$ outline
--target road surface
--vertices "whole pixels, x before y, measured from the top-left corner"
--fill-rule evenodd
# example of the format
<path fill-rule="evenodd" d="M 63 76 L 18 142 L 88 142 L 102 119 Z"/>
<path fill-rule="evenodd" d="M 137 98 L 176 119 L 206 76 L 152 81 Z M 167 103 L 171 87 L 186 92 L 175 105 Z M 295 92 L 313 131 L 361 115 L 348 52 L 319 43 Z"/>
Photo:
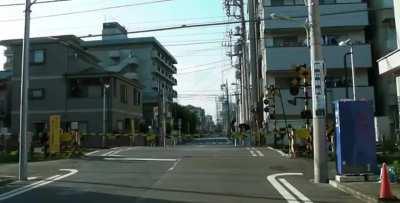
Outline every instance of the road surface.
<path fill-rule="evenodd" d="M 90 202 L 102 203 L 111 202 L 131 203 L 136 202 L 140 203 L 199 202 L 227 203 L 240 202 L 250 203 L 283 202 L 359 202 L 358 200 L 333 188 L 326 184 L 312 184 L 312 166 L 310 161 L 299 159 L 294 160 L 283 157 L 278 153 L 264 147 L 258 148 L 235 147 L 221 144 L 199 142 L 195 144 L 178 146 L 165 149 L 153 147 L 124 147 L 95 151 L 80 159 L 64 160 L 33 163 L 29 165 L 31 180 L 23 183 L 14 183 L 0 188 L 0 203 L 23 203 L 30 202 L 53 203 Z M 14 175 L 17 168 L 15 164 L 9 165 L 0 165 L 0 174 Z"/>

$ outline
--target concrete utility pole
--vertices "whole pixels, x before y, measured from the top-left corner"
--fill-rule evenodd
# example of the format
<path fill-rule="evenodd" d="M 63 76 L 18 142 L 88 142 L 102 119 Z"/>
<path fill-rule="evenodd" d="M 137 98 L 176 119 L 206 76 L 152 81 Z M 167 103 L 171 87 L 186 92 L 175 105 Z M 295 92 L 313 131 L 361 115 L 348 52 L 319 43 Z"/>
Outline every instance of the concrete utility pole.
<path fill-rule="evenodd" d="M 28 98 L 29 80 L 30 46 L 30 24 L 31 4 L 32 6 L 31 0 L 26 0 L 25 7 L 25 23 L 22 56 L 22 60 L 21 75 L 20 82 L 21 80 L 20 101 L 20 125 L 19 130 L 20 134 L 19 139 L 19 180 L 23 181 L 27 180 L 27 145 L 28 111 Z"/>
<path fill-rule="evenodd" d="M 250 112 L 254 112 L 254 115 L 250 114 L 251 118 L 252 129 L 251 131 L 252 135 L 255 129 L 256 131 L 257 125 L 257 115 L 258 107 L 257 109 L 258 93 L 257 68 L 257 50 L 255 26 L 256 19 L 255 12 L 255 0 L 248 0 L 249 18 L 249 29 L 250 51 L 250 64 L 249 68 L 251 73 L 251 105 L 249 105 L 250 109 L 249 107 Z"/>
<path fill-rule="evenodd" d="M 225 87 L 227 102 L 226 101 L 227 105 L 227 135 L 229 138 L 231 134 L 231 130 L 230 121 L 231 123 L 230 114 L 230 105 L 229 90 L 228 82 L 226 79 Z"/>
<path fill-rule="evenodd" d="M 249 104 L 250 98 L 248 95 L 250 91 L 249 84 L 249 75 L 248 62 L 248 58 L 246 34 L 247 33 L 246 28 L 245 18 L 244 7 L 244 0 L 240 0 L 240 7 L 241 25 L 242 31 L 241 29 L 242 47 L 242 52 L 243 50 L 241 63 L 242 65 L 241 74 L 242 86 L 241 84 L 242 94 L 242 101 L 243 107 L 244 121 L 246 124 L 249 120 L 249 109 L 250 111 Z"/>
<path fill-rule="evenodd" d="M 310 39 L 311 45 L 310 54 L 311 58 L 310 59 L 312 79 L 312 99 L 313 121 L 313 133 L 314 167 L 314 183 L 328 183 L 328 172 L 327 157 L 326 140 L 325 117 L 326 113 L 325 104 L 325 71 L 321 47 L 321 36 L 320 21 L 319 0 L 308 0 L 308 6 L 310 29 Z"/>

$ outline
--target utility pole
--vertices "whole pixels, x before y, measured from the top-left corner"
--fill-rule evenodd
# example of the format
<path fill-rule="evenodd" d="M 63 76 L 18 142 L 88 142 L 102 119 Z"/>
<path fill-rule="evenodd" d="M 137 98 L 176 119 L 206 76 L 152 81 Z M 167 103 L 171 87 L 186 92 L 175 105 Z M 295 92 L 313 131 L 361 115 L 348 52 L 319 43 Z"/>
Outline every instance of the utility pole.
<path fill-rule="evenodd" d="M 245 20 L 244 5 L 244 0 L 240 0 L 240 9 L 241 23 L 242 31 L 241 33 L 243 54 L 242 55 L 242 67 L 241 71 L 242 81 L 242 86 L 241 88 L 243 93 L 242 94 L 244 117 L 244 121 L 245 123 L 249 122 L 250 118 L 249 114 L 250 110 L 249 106 L 250 100 L 249 94 L 250 90 L 249 81 L 250 74 L 249 74 L 247 45 L 246 40 L 247 39 L 246 34 L 247 33 Z"/>
<path fill-rule="evenodd" d="M 231 133 L 231 129 L 230 124 L 231 121 L 230 116 L 230 103 L 229 99 L 230 101 L 229 94 L 228 82 L 226 79 L 226 82 L 224 86 L 225 86 L 226 99 L 227 111 L 227 137 L 230 137 Z"/>
<path fill-rule="evenodd" d="M 314 167 L 314 183 L 328 183 L 328 178 L 327 153 L 325 134 L 326 134 L 325 123 L 326 110 L 325 105 L 325 69 L 322 55 L 321 42 L 320 15 L 319 4 L 319 0 L 308 0 L 308 18 L 310 25 L 310 40 L 311 44 L 310 53 L 311 58 L 310 58 L 312 82 L 312 97 L 313 133 Z"/>
<path fill-rule="evenodd" d="M 249 68 L 251 73 L 251 111 L 249 112 L 253 112 L 253 115 L 251 115 L 252 131 L 251 129 L 252 134 L 253 134 L 257 127 L 257 115 L 258 107 L 257 109 L 258 95 L 258 91 L 257 70 L 257 50 L 256 37 L 255 24 L 256 20 L 255 11 L 255 4 L 254 0 L 248 0 L 249 16 L 249 29 L 250 51 L 250 64 Z"/>
<path fill-rule="evenodd" d="M 21 83 L 20 98 L 20 121 L 19 134 L 20 132 L 19 141 L 19 180 L 23 181 L 27 180 L 27 131 L 28 125 L 28 98 L 29 80 L 30 46 L 30 24 L 31 4 L 32 6 L 31 0 L 26 0 L 25 7 L 25 23 L 23 44 L 22 57 L 21 77 L 20 79 Z"/>

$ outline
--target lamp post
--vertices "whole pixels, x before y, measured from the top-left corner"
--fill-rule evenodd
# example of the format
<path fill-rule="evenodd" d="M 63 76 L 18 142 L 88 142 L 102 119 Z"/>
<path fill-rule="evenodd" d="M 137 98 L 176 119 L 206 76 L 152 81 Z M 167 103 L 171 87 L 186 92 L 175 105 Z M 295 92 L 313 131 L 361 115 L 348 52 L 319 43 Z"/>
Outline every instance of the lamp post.
<path fill-rule="evenodd" d="M 355 73 L 354 60 L 353 45 L 351 41 L 351 39 L 347 39 L 347 40 L 339 42 L 339 46 L 345 47 L 349 47 L 350 49 L 351 62 L 352 78 L 353 97 L 353 100 L 356 100 L 356 96 L 355 83 Z"/>

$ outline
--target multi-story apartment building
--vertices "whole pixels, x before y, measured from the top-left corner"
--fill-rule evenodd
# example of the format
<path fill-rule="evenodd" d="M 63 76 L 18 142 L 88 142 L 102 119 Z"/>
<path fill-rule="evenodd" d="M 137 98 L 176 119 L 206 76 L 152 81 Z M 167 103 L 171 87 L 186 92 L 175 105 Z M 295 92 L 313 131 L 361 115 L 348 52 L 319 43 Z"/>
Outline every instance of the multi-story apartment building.
<path fill-rule="evenodd" d="M 177 96 L 177 92 L 172 88 L 177 84 L 177 80 L 173 76 L 177 71 L 175 64 L 177 63 L 176 59 L 154 37 L 129 38 L 127 34 L 127 30 L 117 22 L 103 23 L 103 38 L 100 40 L 90 41 L 86 41 L 83 45 L 90 53 L 102 60 L 101 64 L 110 67 L 111 69 L 118 70 L 125 66 L 129 67 L 130 72 L 125 73 L 125 76 L 134 79 L 139 80 L 143 86 L 143 103 L 144 117 L 149 125 L 154 117 L 152 109 L 160 104 L 163 92 L 165 93 L 166 104 L 172 102 Z"/>
<path fill-rule="evenodd" d="M 368 29 L 371 40 L 374 63 L 373 62 L 374 67 L 373 71 L 376 79 L 371 82 L 375 86 L 376 100 L 376 107 L 377 125 L 379 134 L 379 138 L 383 137 L 387 137 L 393 134 L 396 128 L 398 128 L 398 112 L 396 91 L 395 76 L 390 74 L 379 75 L 379 69 L 376 60 L 385 55 L 395 50 L 396 48 L 396 32 L 393 5 L 393 0 L 382 0 L 378 1 L 368 0 L 369 8 L 374 12 L 370 12 L 371 24 Z"/>
<path fill-rule="evenodd" d="M 298 76 L 294 67 L 301 64 L 306 64 L 309 69 L 310 65 L 310 51 L 307 45 L 307 37 L 308 30 L 306 25 L 307 9 L 303 0 L 263 0 L 263 11 L 265 22 L 261 25 L 264 29 L 265 55 L 265 66 L 263 66 L 264 82 L 264 86 L 274 85 L 279 88 L 282 96 L 275 98 L 276 118 L 278 125 L 283 126 L 283 109 L 280 107 L 283 106 L 289 122 L 296 127 L 304 127 L 305 120 L 300 118 L 300 114 L 304 109 L 304 99 L 296 100 L 297 105 L 290 104 L 287 100 L 292 100 L 296 97 L 304 97 L 304 92 L 302 91 L 297 95 L 291 95 L 289 90 L 292 80 Z M 351 39 L 353 45 L 354 53 L 356 95 L 358 99 L 365 99 L 374 101 L 374 88 L 371 86 L 369 73 L 372 66 L 371 46 L 366 37 L 366 28 L 369 24 L 368 7 L 366 2 L 362 0 L 320 0 L 321 25 L 322 37 L 322 50 L 327 72 L 326 79 L 327 95 L 327 110 L 328 114 L 332 113 L 332 101 L 346 97 L 346 85 L 344 64 L 347 58 L 348 76 L 349 98 L 352 98 L 351 83 L 350 58 L 347 53 L 349 52 L 349 48 L 339 46 L 339 42 L 344 40 Z M 311 94 L 310 88 L 308 88 L 309 93 Z M 309 106 L 311 109 L 311 100 Z"/>
<path fill-rule="evenodd" d="M 196 107 L 191 105 L 187 105 L 189 106 L 185 106 L 189 109 L 189 111 L 195 114 L 197 118 L 198 123 L 197 126 L 197 132 L 203 132 L 205 128 L 206 120 L 205 114 L 205 110 L 200 107 Z"/>
<path fill-rule="evenodd" d="M 118 68 L 100 65 L 101 60 L 88 52 L 82 47 L 83 41 L 75 36 L 63 36 L 35 38 L 31 39 L 30 65 L 29 114 L 29 130 L 34 133 L 41 132 L 45 129 L 50 115 L 61 115 L 62 129 L 67 130 L 71 128 L 73 123 L 78 123 L 79 130 L 83 133 L 101 133 L 103 128 L 103 113 L 106 113 L 106 132 L 125 132 L 130 130 L 131 120 L 141 121 L 142 115 L 142 108 L 141 95 L 142 87 L 135 79 L 128 77 L 132 71 L 128 66 Z M 14 134 L 18 133 L 19 128 L 20 84 L 21 62 L 22 40 L 5 40 L 0 43 L 7 48 L 5 53 L 7 60 L 5 68 L 12 71 L 12 76 L 10 89 L 11 93 L 11 132 Z M 107 100 L 104 106 L 103 99 Z"/>
<path fill-rule="evenodd" d="M 396 32 L 396 41 L 395 50 L 389 53 L 378 60 L 379 69 L 379 73 L 381 78 L 387 84 L 383 83 L 383 84 L 389 87 L 395 83 L 396 87 L 397 97 L 396 104 L 389 103 L 393 108 L 391 113 L 400 115 L 399 107 L 400 105 L 400 76 L 399 78 L 400 70 L 400 2 L 397 0 L 393 0 L 394 10 L 394 17 L 395 21 L 390 22 L 395 24 Z M 392 138 L 396 138 L 398 142 L 400 139 L 398 132 L 396 137 L 393 132 Z M 399 129 L 398 123 L 395 128 Z M 397 105 L 397 111 L 394 111 L 396 108 Z"/>

